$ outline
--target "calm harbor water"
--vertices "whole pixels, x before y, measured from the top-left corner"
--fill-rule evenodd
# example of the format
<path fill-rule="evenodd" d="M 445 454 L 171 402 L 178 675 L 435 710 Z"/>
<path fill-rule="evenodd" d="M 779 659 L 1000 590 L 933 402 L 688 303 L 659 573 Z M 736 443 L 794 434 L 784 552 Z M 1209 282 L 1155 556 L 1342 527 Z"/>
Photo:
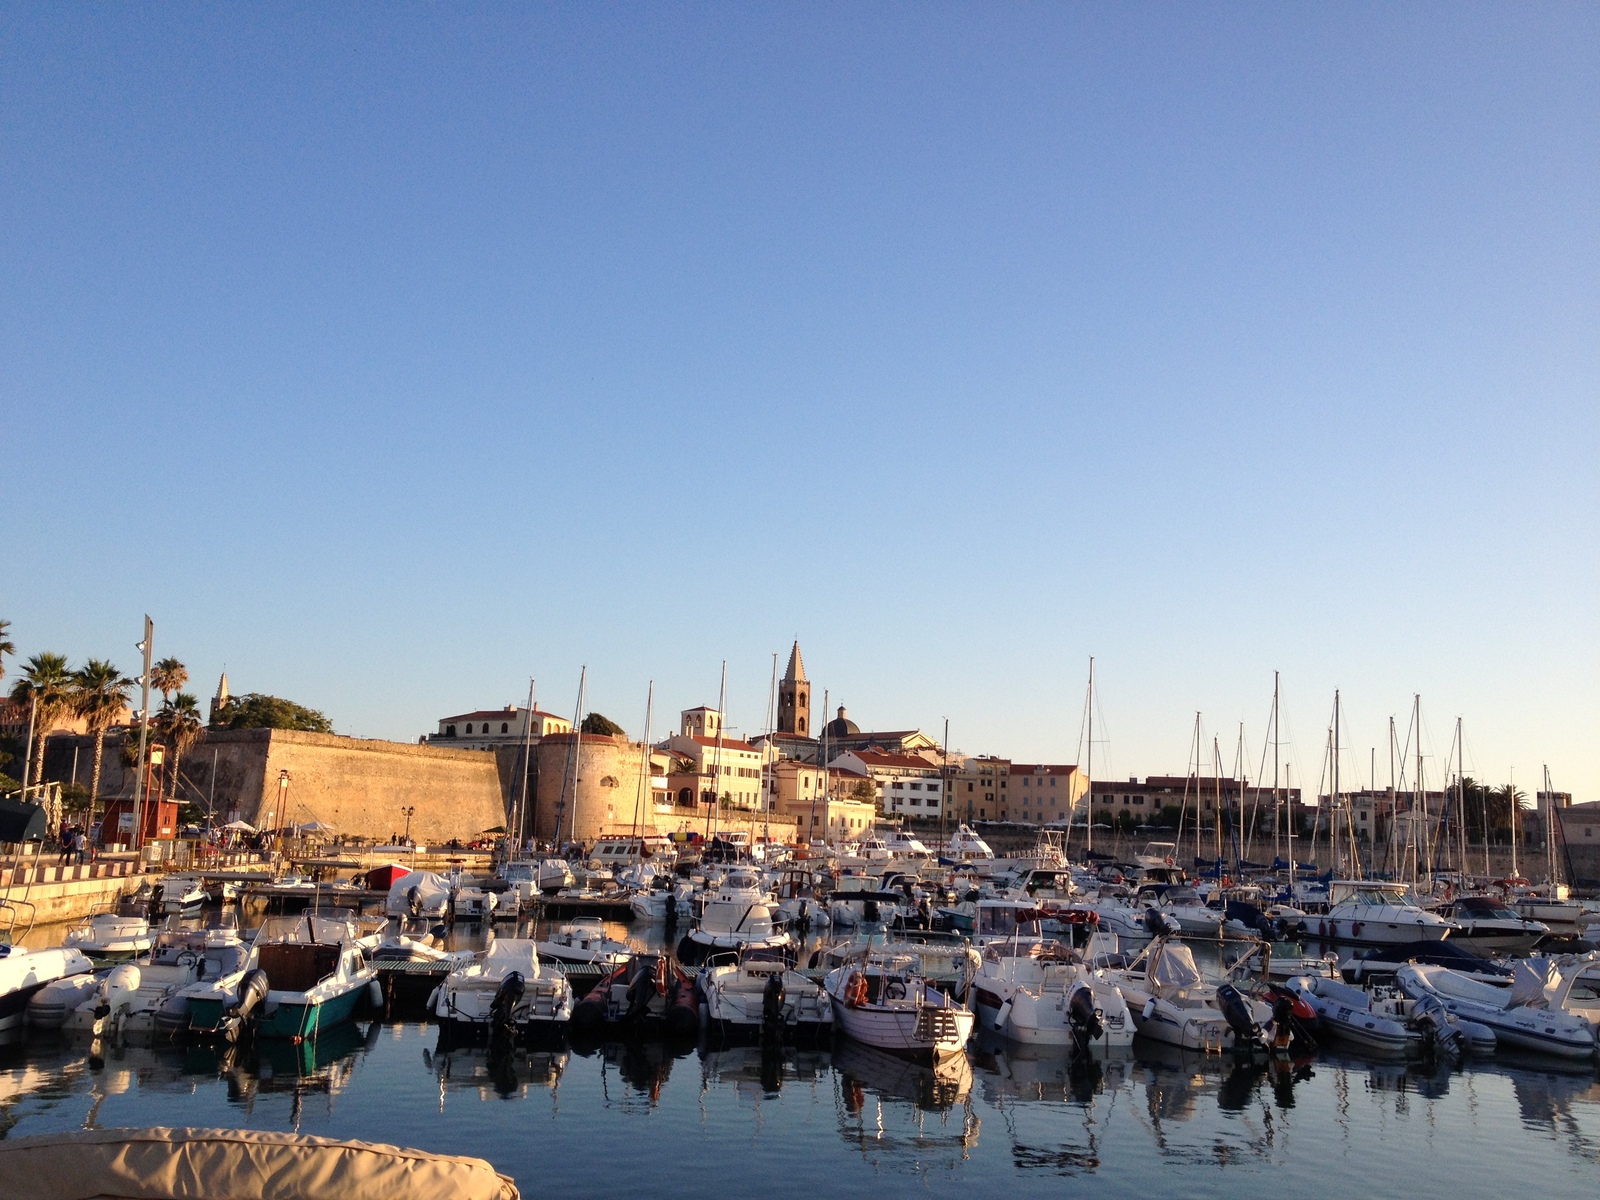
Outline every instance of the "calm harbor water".
<path fill-rule="evenodd" d="M 824 1051 L 609 1045 L 529 1053 L 492 1065 L 483 1049 L 439 1051 L 437 1031 L 425 1024 L 370 1022 L 344 1028 L 302 1047 L 268 1043 L 233 1060 L 208 1047 L 109 1048 L 93 1059 L 84 1045 L 34 1040 L 0 1050 L 0 1136 L 126 1125 L 237 1126 L 372 1140 L 485 1157 L 516 1180 L 526 1196 L 589 1194 L 598 1187 L 676 1197 L 732 1189 L 770 1197 L 885 1194 L 1058 1195 L 1065 1177 L 1110 1195 L 1266 1196 L 1400 1191 L 1419 1196 L 1513 1195 L 1534 1187 L 1543 1196 L 1593 1196 L 1600 1187 L 1600 1082 L 1593 1067 L 1570 1069 L 1507 1055 L 1451 1072 L 1328 1054 L 1291 1064 L 1249 1066 L 1149 1045 L 1086 1067 L 1060 1055 L 985 1044 L 940 1071 L 917 1068 L 848 1042 Z"/>

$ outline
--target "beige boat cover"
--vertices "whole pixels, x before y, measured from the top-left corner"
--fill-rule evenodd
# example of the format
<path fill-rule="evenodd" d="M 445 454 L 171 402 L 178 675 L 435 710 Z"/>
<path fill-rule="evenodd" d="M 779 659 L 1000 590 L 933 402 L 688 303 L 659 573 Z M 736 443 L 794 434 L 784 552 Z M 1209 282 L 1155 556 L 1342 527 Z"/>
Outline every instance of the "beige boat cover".
<path fill-rule="evenodd" d="M 262 1131 L 177 1128 L 91 1130 L 0 1140 L 0 1194 L 8 1200 L 349 1200 L 519 1200 L 518 1188 L 483 1159 L 435 1154 L 385 1145 Z"/>

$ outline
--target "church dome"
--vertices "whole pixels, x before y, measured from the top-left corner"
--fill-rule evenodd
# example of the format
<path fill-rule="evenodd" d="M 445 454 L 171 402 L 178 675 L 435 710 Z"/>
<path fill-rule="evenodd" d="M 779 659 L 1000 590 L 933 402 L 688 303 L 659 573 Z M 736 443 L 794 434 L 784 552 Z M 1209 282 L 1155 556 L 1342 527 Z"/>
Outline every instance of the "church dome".
<path fill-rule="evenodd" d="M 845 707 L 841 705 L 838 709 L 836 719 L 827 723 L 825 731 L 829 737 L 845 737 L 860 734 L 859 726 L 854 722 L 848 719 Z"/>

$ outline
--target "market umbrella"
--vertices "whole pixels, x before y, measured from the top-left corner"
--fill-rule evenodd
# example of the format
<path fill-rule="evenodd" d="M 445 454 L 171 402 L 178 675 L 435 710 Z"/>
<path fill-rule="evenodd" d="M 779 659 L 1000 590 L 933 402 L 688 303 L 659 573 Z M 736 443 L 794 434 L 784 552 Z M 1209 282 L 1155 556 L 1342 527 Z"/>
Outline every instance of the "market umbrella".
<path fill-rule="evenodd" d="M 319 820 L 314 820 L 297 826 L 299 833 L 317 833 L 334 832 L 335 826 Z"/>
<path fill-rule="evenodd" d="M 504 834 L 508 832 L 507 828 L 502 824 L 482 830 L 481 832 L 487 834 Z"/>
<path fill-rule="evenodd" d="M 249 823 L 241 819 L 232 821 L 222 826 L 223 829 L 244 832 L 256 832 L 255 827 Z"/>

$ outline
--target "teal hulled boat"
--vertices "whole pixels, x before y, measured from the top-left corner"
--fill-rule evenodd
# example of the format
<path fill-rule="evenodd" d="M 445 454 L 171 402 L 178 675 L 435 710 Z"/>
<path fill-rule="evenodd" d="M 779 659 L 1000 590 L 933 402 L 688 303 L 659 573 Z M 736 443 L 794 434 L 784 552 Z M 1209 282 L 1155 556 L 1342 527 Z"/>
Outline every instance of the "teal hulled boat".
<path fill-rule="evenodd" d="M 245 980 L 258 970 L 265 974 L 267 989 L 264 1001 L 250 1014 L 257 1036 L 302 1040 L 351 1019 L 363 996 L 377 979 L 359 944 L 357 927 L 347 916 L 307 915 L 268 918 L 258 933 L 243 972 Z M 189 998 L 190 1030 L 200 1035 L 225 1032 L 240 1000 L 240 983 Z"/>

